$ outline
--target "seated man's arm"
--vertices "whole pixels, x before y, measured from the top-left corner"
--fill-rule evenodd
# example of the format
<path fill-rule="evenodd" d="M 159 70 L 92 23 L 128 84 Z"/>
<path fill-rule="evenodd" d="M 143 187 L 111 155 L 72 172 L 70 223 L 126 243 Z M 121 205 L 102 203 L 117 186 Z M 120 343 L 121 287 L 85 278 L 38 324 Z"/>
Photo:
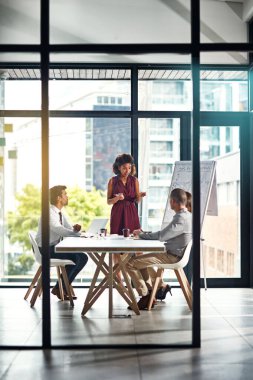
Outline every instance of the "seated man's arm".
<path fill-rule="evenodd" d="M 158 232 L 150 232 L 144 233 L 146 232 L 142 232 L 139 234 L 139 238 L 149 240 L 160 240 L 160 235 L 161 231 L 156 231 Z"/>
<path fill-rule="evenodd" d="M 165 228 L 160 231 L 154 232 L 144 233 L 140 233 L 139 236 L 142 239 L 150 240 L 154 240 L 167 241 L 176 237 L 184 233 L 186 228 L 186 221 L 184 217 L 180 214 L 175 214 L 172 220 Z"/>
<path fill-rule="evenodd" d="M 63 226 L 60 222 L 58 215 L 55 213 L 50 213 L 50 230 L 54 233 L 55 233 L 61 237 L 76 236 L 80 236 L 80 233 L 75 231 L 64 215 L 63 216 Z"/>
<path fill-rule="evenodd" d="M 185 221 L 183 217 L 179 214 L 175 214 L 172 220 L 164 229 L 160 231 L 160 235 L 159 240 L 162 241 L 167 241 L 176 237 L 180 235 L 185 232 Z"/>

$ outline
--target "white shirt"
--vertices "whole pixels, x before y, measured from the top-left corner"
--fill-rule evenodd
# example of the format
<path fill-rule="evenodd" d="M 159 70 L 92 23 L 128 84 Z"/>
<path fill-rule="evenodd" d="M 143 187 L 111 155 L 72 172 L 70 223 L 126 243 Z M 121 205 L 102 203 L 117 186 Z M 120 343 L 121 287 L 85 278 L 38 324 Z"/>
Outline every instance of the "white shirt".
<path fill-rule="evenodd" d="M 62 211 L 55 206 L 50 204 L 49 216 L 50 222 L 50 243 L 49 241 L 50 246 L 52 245 L 56 245 L 60 241 L 62 237 L 75 236 L 79 236 L 82 234 L 79 232 L 74 231 L 73 227 L 68 220 L 66 216 L 62 213 L 62 225 L 60 222 L 60 217 L 59 212 L 61 212 Z M 42 233 L 41 218 L 40 218 L 38 227 L 38 231 L 36 237 L 36 241 L 39 247 L 43 246 L 42 245 Z"/>

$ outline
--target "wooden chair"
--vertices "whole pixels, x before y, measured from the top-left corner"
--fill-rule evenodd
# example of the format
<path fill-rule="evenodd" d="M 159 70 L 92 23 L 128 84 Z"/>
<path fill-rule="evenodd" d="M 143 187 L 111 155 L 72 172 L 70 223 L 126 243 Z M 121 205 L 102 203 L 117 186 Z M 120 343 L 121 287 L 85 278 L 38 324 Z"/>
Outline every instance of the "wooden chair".
<path fill-rule="evenodd" d="M 175 273 L 184 295 L 190 310 L 192 310 L 192 290 L 187 278 L 183 269 L 187 264 L 189 260 L 192 246 L 192 239 L 186 247 L 184 253 L 183 257 L 177 262 L 172 264 L 160 264 L 156 265 L 157 269 L 157 272 L 154 285 L 152 291 L 148 306 L 148 310 L 151 310 L 152 304 L 156 294 L 159 282 L 163 275 L 164 269 L 172 269 Z"/>
<path fill-rule="evenodd" d="M 35 287 L 30 303 L 31 307 L 33 307 L 35 303 L 37 298 L 42 292 L 42 258 L 36 240 L 35 241 L 36 232 L 30 230 L 28 234 L 32 245 L 32 247 L 36 262 L 40 265 L 23 299 L 27 300 L 34 287 Z M 67 265 L 75 265 L 74 261 L 68 260 L 54 259 L 50 259 L 50 267 L 55 267 L 57 270 L 58 281 L 59 285 L 59 289 L 62 301 L 64 300 L 64 296 L 62 280 L 63 279 L 65 287 L 72 308 L 74 305 L 72 296 L 75 295 L 72 287 L 69 283 L 65 267 Z"/>

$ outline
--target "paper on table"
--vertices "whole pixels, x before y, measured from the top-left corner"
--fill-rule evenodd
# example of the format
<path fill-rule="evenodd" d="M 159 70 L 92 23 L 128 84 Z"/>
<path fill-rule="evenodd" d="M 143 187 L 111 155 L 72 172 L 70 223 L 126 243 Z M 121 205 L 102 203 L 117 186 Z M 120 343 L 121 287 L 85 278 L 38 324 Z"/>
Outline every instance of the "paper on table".
<path fill-rule="evenodd" d="M 87 232 L 81 232 L 81 236 L 79 237 L 89 238 L 94 237 L 94 235 Z"/>
<path fill-rule="evenodd" d="M 107 236 L 110 238 L 108 239 L 112 239 L 119 240 L 124 239 L 123 235 L 112 234 L 112 235 Z"/>

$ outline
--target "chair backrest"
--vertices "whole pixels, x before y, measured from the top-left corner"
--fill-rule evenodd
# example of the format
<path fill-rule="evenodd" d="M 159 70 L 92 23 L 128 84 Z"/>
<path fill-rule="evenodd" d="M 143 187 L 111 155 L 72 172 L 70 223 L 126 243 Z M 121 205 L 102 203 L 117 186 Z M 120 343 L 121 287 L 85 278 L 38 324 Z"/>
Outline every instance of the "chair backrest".
<path fill-rule="evenodd" d="M 105 228 L 107 224 L 108 220 L 108 218 L 94 218 L 91 223 L 86 232 L 93 234 L 99 233 L 101 228 Z"/>
<path fill-rule="evenodd" d="M 187 245 L 184 252 L 183 256 L 180 261 L 179 261 L 175 264 L 178 264 L 179 267 L 184 268 L 188 263 L 190 256 L 192 245 L 192 240 L 190 240 L 190 241 Z"/>
<path fill-rule="evenodd" d="M 35 255 L 36 262 L 37 262 L 41 265 L 42 260 L 40 251 L 39 250 L 37 243 L 35 239 L 36 235 L 36 232 L 34 231 L 29 231 L 28 233 L 30 241 L 32 245 L 34 255 Z"/>

